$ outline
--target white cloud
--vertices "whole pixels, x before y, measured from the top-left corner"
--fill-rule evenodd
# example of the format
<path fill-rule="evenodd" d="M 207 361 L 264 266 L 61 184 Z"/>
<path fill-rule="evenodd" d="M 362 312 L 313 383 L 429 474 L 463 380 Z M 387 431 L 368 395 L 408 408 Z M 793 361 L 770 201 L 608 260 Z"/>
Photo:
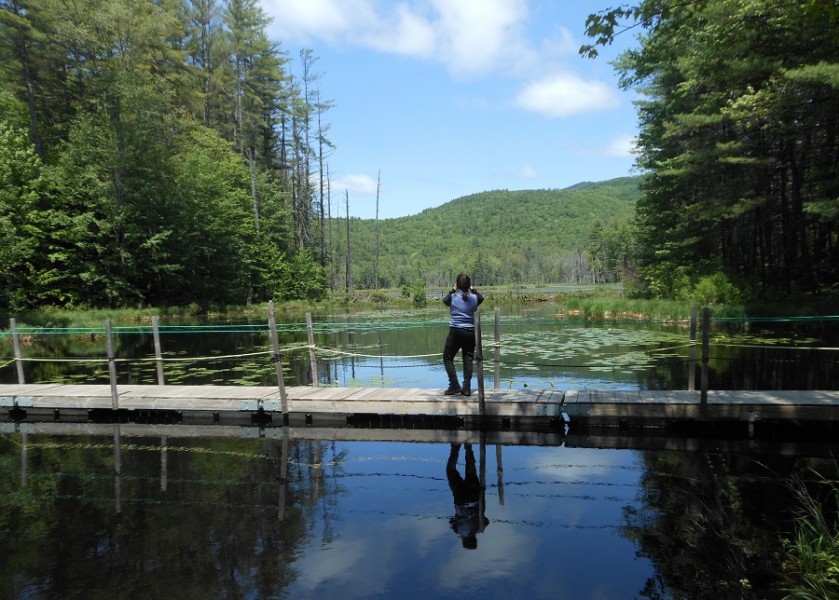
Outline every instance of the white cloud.
<path fill-rule="evenodd" d="M 526 0 L 432 0 L 438 16 L 439 45 L 440 53 L 438 57 L 455 73 L 478 74 L 499 70 L 507 70 L 519 63 L 531 61 L 531 53 L 523 33 L 523 27 L 528 15 Z"/>
<path fill-rule="evenodd" d="M 614 138 L 605 148 L 604 155 L 608 157 L 625 157 L 634 155 L 636 151 L 636 145 L 637 141 L 635 137 L 627 135 Z"/>
<path fill-rule="evenodd" d="M 269 33 L 280 42 L 305 44 L 317 41 L 367 47 L 383 52 L 412 56 L 441 63 L 451 72 L 458 75 L 480 75 L 492 72 L 521 74 L 543 64 L 547 55 L 565 53 L 574 45 L 567 30 L 558 28 L 556 39 L 542 40 L 540 49 L 527 39 L 525 29 L 529 15 L 528 0 L 407 0 L 397 3 L 381 0 L 261 0 L 265 11 L 273 19 Z"/>
<path fill-rule="evenodd" d="M 330 186 L 332 190 L 340 192 L 347 191 L 368 194 L 375 194 L 377 187 L 377 183 L 375 179 L 365 174 L 350 174 L 338 178 L 332 181 Z"/>
<path fill-rule="evenodd" d="M 519 177 L 526 180 L 535 179 L 538 175 L 538 174 L 535 168 L 529 165 L 525 165 L 519 172 Z"/>
<path fill-rule="evenodd" d="M 304 43 L 317 39 L 336 41 L 345 37 L 357 29 L 367 27 L 375 18 L 373 3 L 369 0 L 261 0 L 262 5 L 267 15 L 274 19 L 269 27 L 269 32 L 280 41 Z"/>
<path fill-rule="evenodd" d="M 364 45 L 386 53 L 392 53 L 428 59 L 434 57 L 438 46 L 437 33 L 434 29 L 433 24 L 421 15 L 414 12 L 406 5 L 400 4 L 386 22 L 380 20 L 375 26 L 361 32 L 357 39 Z"/>
<path fill-rule="evenodd" d="M 516 97 L 515 103 L 519 107 L 548 117 L 559 118 L 615 107 L 618 103 L 618 96 L 613 88 L 601 82 L 585 80 L 573 73 L 565 73 L 551 75 L 527 84 Z"/>

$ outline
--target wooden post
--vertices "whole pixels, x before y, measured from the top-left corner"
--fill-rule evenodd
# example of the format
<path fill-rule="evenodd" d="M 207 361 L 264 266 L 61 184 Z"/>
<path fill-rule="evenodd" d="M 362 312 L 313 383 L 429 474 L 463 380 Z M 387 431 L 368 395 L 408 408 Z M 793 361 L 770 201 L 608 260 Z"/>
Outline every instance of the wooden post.
<path fill-rule="evenodd" d="M 282 430 L 281 451 L 281 458 L 279 480 L 278 517 L 281 522 L 285 517 L 285 509 L 287 490 L 288 466 L 289 432 L 289 428 L 285 425 Z"/>
<path fill-rule="evenodd" d="M 22 361 L 22 357 L 18 333 L 16 327 L 16 320 L 13 318 L 10 319 L 10 328 L 12 335 L 13 352 L 16 364 L 18 380 L 18 384 L 25 384 L 25 379 Z"/>
<path fill-rule="evenodd" d="M 478 532 L 482 533 L 485 529 L 486 495 L 486 440 L 487 436 L 486 431 L 481 430 L 479 436 L 480 436 L 479 465 L 479 483 L 480 487 L 479 500 L 479 511 Z"/>
<path fill-rule="evenodd" d="M 117 388 L 117 377 L 112 334 L 111 320 L 109 318 L 105 323 L 107 350 L 108 366 L 111 392 L 112 402 L 112 408 L 116 411 L 119 407 L 118 395 Z"/>
<path fill-rule="evenodd" d="M 115 509 L 117 514 L 121 514 L 121 493 L 122 489 L 121 472 L 121 431 L 119 423 L 116 423 L 113 428 L 114 432 L 114 483 Z"/>
<path fill-rule="evenodd" d="M 496 307 L 495 310 L 494 349 L 494 389 L 500 389 L 500 307 Z"/>
<path fill-rule="evenodd" d="M 159 316 L 152 316 L 152 323 L 156 364 L 158 385 L 165 385 L 162 357 L 162 348 L 160 340 L 159 327 Z"/>
<path fill-rule="evenodd" d="M 486 413 L 484 385 L 483 360 L 481 338 L 480 312 L 476 311 L 474 316 L 475 324 L 475 330 L 476 350 L 475 355 L 477 371 L 478 392 L 479 402 L 479 414 L 483 417 Z"/>
<path fill-rule="evenodd" d="M 497 481 L 497 489 L 499 504 L 503 507 L 505 503 L 504 496 L 503 467 L 502 454 L 502 444 L 496 444 L 496 461 L 497 469 L 496 467 Z"/>
<path fill-rule="evenodd" d="M 317 362 L 315 350 L 315 345 L 311 313 L 307 311 L 306 318 L 307 330 L 309 349 L 312 383 L 314 387 L 319 387 L 319 380 Z"/>
<path fill-rule="evenodd" d="M 28 435 L 24 430 L 21 434 L 21 487 L 25 489 L 28 485 Z"/>
<path fill-rule="evenodd" d="M 702 352 L 701 359 L 702 363 L 701 372 L 701 392 L 700 401 L 703 408 L 707 407 L 708 383 L 709 342 L 710 340 L 710 309 L 706 307 L 702 312 Z"/>
<path fill-rule="evenodd" d="M 690 335 L 689 358 L 688 387 L 688 391 L 695 391 L 696 359 L 696 350 L 695 345 L 697 337 L 697 306 L 692 304 L 690 315 Z"/>
<path fill-rule="evenodd" d="M 164 492 L 167 491 L 168 485 L 168 461 L 167 440 L 167 436 L 162 436 L 160 444 L 161 452 L 161 469 L 160 490 Z"/>
<path fill-rule="evenodd" d="M 281 402 L 282 411 L 285 423 L 288 417 L 288 401 L 282 373 L 282 363 L 274 312 L 273 302 L 269 301 L 268 307 L 269 313 L 269 330 L 273 356 Z"/>

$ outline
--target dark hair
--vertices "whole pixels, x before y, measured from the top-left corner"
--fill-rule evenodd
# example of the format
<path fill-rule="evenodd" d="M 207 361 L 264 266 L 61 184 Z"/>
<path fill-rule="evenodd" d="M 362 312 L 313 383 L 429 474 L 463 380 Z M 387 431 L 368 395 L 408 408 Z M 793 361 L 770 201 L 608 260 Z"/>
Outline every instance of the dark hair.
<path fill-rule="evenodd" d="M 469 291 L 471 287 L 471 280 L 469 276 L 465 273 L 461 273 L 457 275 L 456 283 L 456 287 L 462 291 L 463 298 L 466 299 L 468 295 Z"/>

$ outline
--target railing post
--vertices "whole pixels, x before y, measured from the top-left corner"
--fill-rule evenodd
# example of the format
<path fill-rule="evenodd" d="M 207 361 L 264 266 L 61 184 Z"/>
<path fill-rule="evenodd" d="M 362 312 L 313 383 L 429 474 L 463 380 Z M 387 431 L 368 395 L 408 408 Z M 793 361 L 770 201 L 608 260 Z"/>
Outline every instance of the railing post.
<path fill-rule="evenodd" d="M 18 384 L 25 384 L 25 379 L 22 361 L 22 357 L 18 333 L 16 327 L 16 320 L 13 318 L 10 319 L 10 328 L 12 336 L 13 351 L 16 365 L 18 380 Z"/>
<path fill-rule="evenodd" d="M 160 444 L 161 454 L 161 467 L 160 486 L 160 490 L 164 492 L 168 490 L 168 461 L 167 438 L 166 436 L 161 436 Z"/>
<path fill-rule="evenodd" d="M 688 391 L 695 391 L 696 359 L 696 349 L 695 345 L 697 337 L 697 306 L 692 304 L 690 314 L 690 335 L 689 358 L 688 387 Z"/>
<path fill-rule="evenodd" d="M 274 313 L 273 301 L 269 301 L 268 307 L 269 317 L 269 331 L 275 368 L 277 379 L 281 402 L 281 406 L 284 419 L 287 423 L 288 415 L 288 401 L 282 373 L 282 362 Z"/>
<path fill-rule="evenodd" d="M 309 350 L 310 361 L 312 381 L 314 387 L 319 387 L 319 380 L 317 362 L 315 350 L 315 345 L 311 312 L 306 312 L 306 319 Z"/>
<path fill-rule="evenodd" d="M 114 485 L 115 509 L 117 514 L 121 514 L 122 481 L 121 476 L 122 469 L 121 462 L 121 429 L 119 423 L 115 423 L 113 427 L 114 435 Z"/>
<path fill-rule="evenodd" d="M 111 320 L 109 319 L 105 321 L 107 352 L 109 377 L 110 383 L 112 402 L 112 408 L 116 411 L 119 407 L 118 395 L 117 388 L 117 377 L 114 353 L 114 348 L 112 336 L 112 331 Z"/>
<path fill-rule="evenodd" d="M 165 385 L 162 357 L 162 349 L 159 331 L 159 316 L 152 316 L 152 326 L 153 330 L 154 346 L 156 361 L 157 375 L 158 385 Z"/>
<path fill-rule="evenodd" d="M 479 401 L 479 414 L 483 417 L 486 413 L 484 386 L 483 361 L 482 345 L 481 340 L 481 334 L 480 313 L 476 311 L 474 316 L 475 324 L 475 332 L 476 350 L 475 355 L 477 370 L 478 393 Z"/>
<path fill-rule="evenodd" d="M 281 459 L 279 479 L 278 517 L 282 521 L 285 517 L 285 510 L 288 474 L 289 427 L 284 426 L 282 431 L 281 450 Z"/>
<path fill-rule="evenodd" d="M 494 389 L 500 389 L 500 307 L 495 307 L 494 350 Z"/>
<path fill-rule="evenodd" d="M 708 371 L 709 353 L 710 331 L 710 309 L 706 307 L 702 312 L 702 354 L 701 359 L 702 363 L 701 374 L 701 391 L 700 402 L 703 409 L 707 407 L 708 385 Z"/>

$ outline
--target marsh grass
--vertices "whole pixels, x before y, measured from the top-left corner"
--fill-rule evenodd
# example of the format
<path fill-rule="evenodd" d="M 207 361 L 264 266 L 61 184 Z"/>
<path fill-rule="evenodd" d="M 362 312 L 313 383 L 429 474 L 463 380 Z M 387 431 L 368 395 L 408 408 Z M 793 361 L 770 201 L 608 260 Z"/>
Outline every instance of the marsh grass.
<path fill-rule="evenodd" d="M 605 321 L 614 320 L 652 320 L 666 322 L 690 322 L 691 302 L 665 299 L 644 299 L 627 297 L 620 286 L 605 284 L 594 286 L 501 286 L 480 288 L 486 299 L 484 308 L 494 307 L 553 304 L 556 308 L 556 315 L 563 318 Z M 10 317 L 15 317 L 19 326 L 50 327 L 99 327 L 109 318 L 113 323 L 127 325 L 150 324 L 152 316 L 181 324 L 198 323 L 208 320 L 218 321 L 266 318 L 267 303 L 244 306 L 201 306 L 195 303 L 184 307 L 151 307 L 108 309 L 68 309 L 48 307 L 16 314 L 0 315 L 4 329 Z M 362 309 L 412 309 L 421 308 L 413 297 L 395 290 L 356 290 L 349 292 L 336 292 L 319 302 L 296 301 L 274 304 L 277 317 L 299 317 L 307 312 L 326 314 Z M 764 302 L 746 305 L 716 305 L 711 307 L 713 319 L 747 319 L 751 317 L 817 316 L 836 313 L 834 299 L 819 297 Z M 428 289 L 425 306 L 432 306 L 445 294 L 444 290 Z"/>
<path fill-rule="evenodd" d="M 837 509 L 839 509 L 839 489 L 834 481 L 826 484 L 829 490 L 829 502 L 820 502 L 809 493 L 802 485 L 796 495 L 801 499 L 802 510 L 795 520 L 795 532 L 792 539 L 785 540 L 784 546 L 788 556 L 783 566 L 790 582 L 785 598 L 791 600 L 827 600 L 839 598 L 839 522 L 837 522 Z M 832 515 L 826 515 L 823 506 L 832 503 Z"/>

